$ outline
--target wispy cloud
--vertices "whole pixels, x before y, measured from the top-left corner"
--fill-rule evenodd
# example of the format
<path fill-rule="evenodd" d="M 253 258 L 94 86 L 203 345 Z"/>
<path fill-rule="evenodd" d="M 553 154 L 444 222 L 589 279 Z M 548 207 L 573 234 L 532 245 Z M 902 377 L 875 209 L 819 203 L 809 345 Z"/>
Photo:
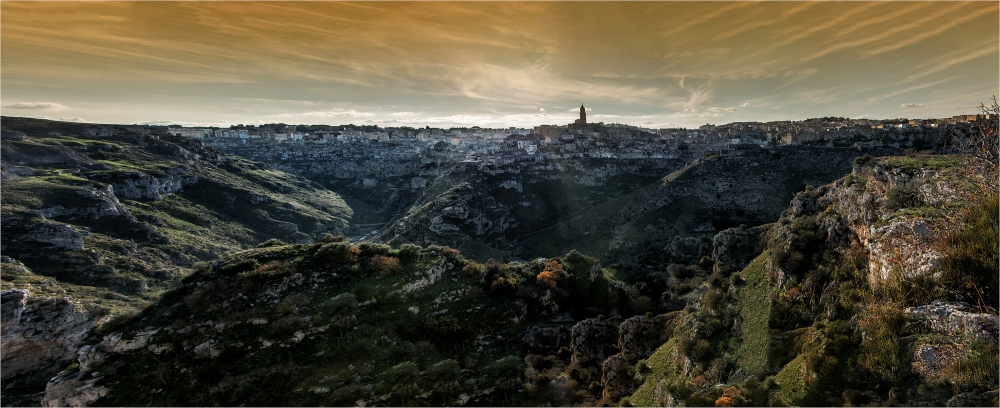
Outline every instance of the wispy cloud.
<path fill-rule="evenodd" d="M 17 102 L 19 103 L 14 103 L 3 105 L 3 108 L 16 109 L 36 109 L 40 110 L 45 109 L 67 109 L 66 106 L 58 103 L 48 102 Z"/>
<path fill-rule="evenodd" d="M 899 106 L 905 108 L 921 107 L 925 106 L 921 103 L 903 103 Z"/>
<path fill-rule="evenodd" d="M 315 111 L 296 113 L 284 113 L 275 115 L 281 117 L 311 117 L 334 118 L 349 118 L 372 117 L 376 115 L 371 112 L 360 112 L 354 109 L 332 109 L 334 110 L 320 111 Z"/>

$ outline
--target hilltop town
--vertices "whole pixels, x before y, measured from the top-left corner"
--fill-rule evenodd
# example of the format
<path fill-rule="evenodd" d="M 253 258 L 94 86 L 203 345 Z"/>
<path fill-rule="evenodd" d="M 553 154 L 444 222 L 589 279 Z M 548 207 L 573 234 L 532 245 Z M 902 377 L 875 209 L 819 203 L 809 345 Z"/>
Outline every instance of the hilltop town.
<path fill-rule="evenodd" d="M 735 145 L 752 144 L 763 146 L 786 145 L 813 145 L 835 147 L 866 147 L 887 146 L 920 150 L 940 149 L 944 140 L 955 132 L 967 133 L 973 130 L 977 115 L 963 115 L 933 119 L 853 119 L 834 117 L 817 118 L 798 121 L 736 122 L 721 125 L 707 124 L 694 129 L 680 128 L 654 129 L 622 124 L 588 123 L 582 106 L 581 118 L 569 125 L 542 125 L 531 128 L 427 128 L 342 125 L 235 125 L 228 128 L 196 127 L 168 127 L 166 133 L 203 141 L 207 145 L 225 150 L 240 150 L 245 156 L 262 160 L 330 157 L 334 155 L 346 158 L 380 158 L 401 164 L 419 153 L 422 161 L 431 161 L 445 158 L 490 164 L 508 164 L 523 156 L 560 158 L 577 157 L 610 158 L 679 158 L 685 150 L 718 151 Z M 396 173 L 394 169 L 383 169 L 388 174 Z M 410 171 L 404 166 L 399 171 Z"/>

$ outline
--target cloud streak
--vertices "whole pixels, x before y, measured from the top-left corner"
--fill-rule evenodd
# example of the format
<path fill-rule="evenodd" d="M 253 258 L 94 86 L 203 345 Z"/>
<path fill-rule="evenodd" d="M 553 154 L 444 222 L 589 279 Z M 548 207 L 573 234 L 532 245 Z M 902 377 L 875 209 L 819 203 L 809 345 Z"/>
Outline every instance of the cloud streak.
<path fill-rule="evenodd" d="M 11 109 L 28 109 L 32 110 L 67 109 L 66 106 L 58 103 L 48 102 L 19 102 L 4 105 L 1 107 Z"/>

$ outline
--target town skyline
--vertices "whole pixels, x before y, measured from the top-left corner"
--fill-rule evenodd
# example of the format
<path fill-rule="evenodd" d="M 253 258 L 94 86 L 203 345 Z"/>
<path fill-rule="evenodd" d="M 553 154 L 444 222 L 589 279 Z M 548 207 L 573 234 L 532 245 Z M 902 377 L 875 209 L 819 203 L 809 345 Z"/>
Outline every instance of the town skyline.
<path fill-rule="evenodd" d="M 654 128 L 693 128 L 706 124 L 795 120 L 822 117 L 931 119 L 973 113 L 999 89 L 998 6 L 996 2 L 816 2 L 514 3 L 156 2 L 4 2 L 2 6 L 2 111 L 4 115 L 91 122 L 207 126 L 274 123 L 432 127 L 525 127 L 573 122 L 583 102 L 590 121 Z"/>

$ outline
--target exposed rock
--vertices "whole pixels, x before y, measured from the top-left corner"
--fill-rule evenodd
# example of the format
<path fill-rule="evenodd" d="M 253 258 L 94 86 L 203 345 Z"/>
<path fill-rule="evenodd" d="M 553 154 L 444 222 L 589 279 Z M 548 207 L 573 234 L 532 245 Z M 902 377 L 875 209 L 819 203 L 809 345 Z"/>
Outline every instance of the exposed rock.
<path fill-rule="evenodd" d="M 947 401 L 946 406 L 949 407 L 961 407 L 984 406 L 998 406 L 998 394 L 996 390 L 981 393 L 965 392 L 956 395 Z"/>
<path fill-rule="evenodd" d="M 711 254 L 712 246 L 711 241 L 703 237 L 694 237 L 674 236 L 665 249 L 672 256 L 677 259 L 696 260 L 703 256 Z"/>
<path fill-rule="evenodd" d="M 83 376 L 69 374 L 66 376 L 58 376 L 52 379 L 46 386 L 45 394 L 42 400 L 41 405 L 45 407 L 61 407 L 65 406 L 74 407 L 80 407 L 87 406 L 102 397 L 108 394 L 110 390 L 106 387 L 95 385 L 102 377 L 85 379 Z"/>
<path fill-rule="evenodd" d="M 573 354 L 573 360 L 582 364 L 587 364 L 601 362 L 609 356 L 618 352 L 617 341 L 619 336 L 618 325 L 608 320 L 601 320 L 591 318 L 579 322 L 571 329 L 571 347 Z"/>
<path fill-rule="evenodd" d="M 764 225 L 746 229 L 736 228 L 729 228 L 718 233 L 713 239 L 713 258 L 735 270 L 739 270 L 743 268 L 759 254 L 761 234 L 770 228 L 770 225 Z"/>
<path fill-rule="evenodd" d="M 569 347 L 571 343 L 571 331 L 569 327 L 564 325 L 558 326 L 533 326 L 527 329 L 522 336 L 522 340 L 531 350 L 539 352 L 548 353 L 554 352 L 558 350 L 562 347 Z"/>
<path fill-rule="evenodd" d="M 161 200 L 166 196 L 173 194 L 182 190 L 185 185 L 189 185 L 197 182 L 197 178 L 192 176 L 186 176 L 181 172 L 177 172 L 181 174 L 171 174 L 161 177 L 154 177 L 142 172 L 118 174 L 117 176 L 120 180 L 113 184 L 118 195 L 122 197 L 134 199 L 146 199 Z"/>
<path fill-rule="evenodd" d="M 76 358 L 79 345 L 95 324 L 87 312 L 78 311 L 76 305 L 65 299 L 33 299 L 27 291 L 12 289 L 2 292 L 2 378 L 6 380 L 17 376 L 26 375 L 25 382 L 43 384 L 50 377 L 62 369 L 64 364 Z"/>
<path fill-rule="evenodd" d="M 959 302 L 934 301 L 932 304 L 923 306 L 906 308 L 905 315 L 924 329 L 943 334 L 959 334 L 986 341 L 996 341 L 998 337 L 998 325 L 1000 316 L 995 314 L 978 312 L 978 308 L 967 303 Z"/>
<path fill-rule="evenodd" d="M 912 364 L 912 370 L 927 382 L 932 383 L 937 383 L 942 382 L 948 378 L 944 373 L 946 368 L 950 368 L 954 366 L 966 350 L 962 346 L 951 344 L 920 344 L 915 349 Z"/>
<path fill-rule="evenodd" d="M 650 355 L 667 340 L 666 326 L 672 317 L 667 314 L 649 317 L 643 316 L 635 316 L 625 320 L 620 326 L 619 348 L 632 360 L 645 358 Z"/>
<path fill-rule="evenodd" d="M 3 242 L 4 248 L 14 245 L 30 245 L 41 244 L 56 250 L 82 250 L 84 246 L 83 238 L 87 233 L 77 231 L 66 224 L 48 220 L 38 211 L 4 215 L 0 221 L 4 227 Z"/>
<path fill-rule="evenodd" d="M 629 370 L 632 366 L 626 357 L 619 354 L 620 355 L 614 355 L 605 360 L 602 365 L 602 374 L 601 381 L 603 385 L 603 396 L 611 401 L 617 401 L 625 396 L 631 395 L 637 388 L 637 384 L 633 377 L 629 374 Z"/>

